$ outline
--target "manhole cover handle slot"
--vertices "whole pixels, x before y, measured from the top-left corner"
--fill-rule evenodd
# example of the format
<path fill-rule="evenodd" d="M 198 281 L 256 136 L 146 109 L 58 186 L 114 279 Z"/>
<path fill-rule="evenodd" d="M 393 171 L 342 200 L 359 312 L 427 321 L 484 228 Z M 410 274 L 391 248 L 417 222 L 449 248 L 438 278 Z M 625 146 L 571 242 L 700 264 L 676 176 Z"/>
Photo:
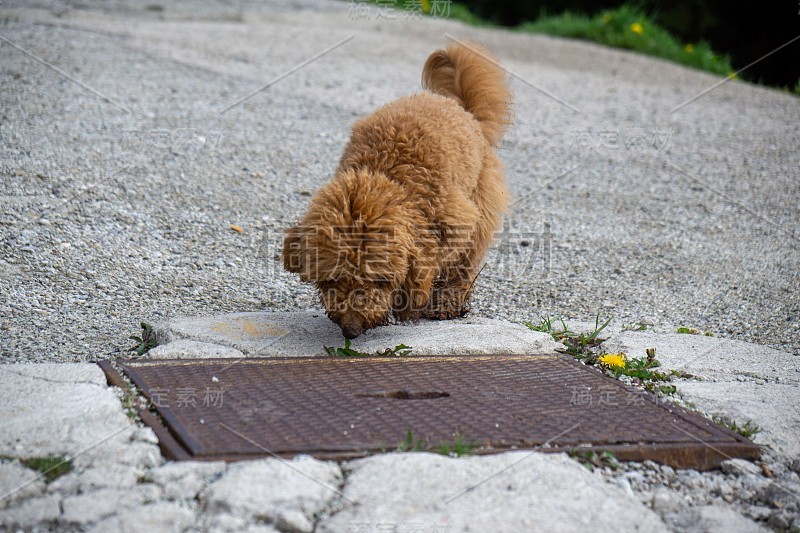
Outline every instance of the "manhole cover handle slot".
<path fill-rule="evenodd" d="M 387 399 L 410 400 L 416 400 L 435 399 L 449 397 L 449 393 L 441 391 L 423 391 L 401 390 L 393 390 L 389 391 L 383 391 L 364 393 L 356 393 L 354 397 L 363 398 L 380 398 Z"/>

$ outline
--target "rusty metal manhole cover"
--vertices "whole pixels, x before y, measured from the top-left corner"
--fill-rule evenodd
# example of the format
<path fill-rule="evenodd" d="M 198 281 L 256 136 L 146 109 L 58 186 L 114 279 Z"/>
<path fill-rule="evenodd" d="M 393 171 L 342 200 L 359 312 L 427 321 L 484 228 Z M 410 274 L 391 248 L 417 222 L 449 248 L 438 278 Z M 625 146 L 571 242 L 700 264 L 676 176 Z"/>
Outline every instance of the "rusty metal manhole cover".
<path fill-rule="evenodd" d="M 116 363 L 156 408 L 166 428 L 150 413 L 143 413 L 144 420 L 155 428 L 166 455 L 179 459 L 233 460 L 273 455 L 310 454 L 320 458 L 348 458 L 396 448 L 409 433 L 433 448 L 459 435 L 481 446 L 477 454 L 540 447 L 544 451 L 565 451 L 575 448 L 613 451 L 621 461 L 651 459 L 677 467 L 711 468 L 728 457 L 758 458 L 759 448 L 754 443 L 697 415 L 632 388 L 562 355 L 478 355 L 341 358 L 336 357 L 182 360 L 129 360 Z M 112 381 L 120 379 L 110 363 L 100 363 Z"/>

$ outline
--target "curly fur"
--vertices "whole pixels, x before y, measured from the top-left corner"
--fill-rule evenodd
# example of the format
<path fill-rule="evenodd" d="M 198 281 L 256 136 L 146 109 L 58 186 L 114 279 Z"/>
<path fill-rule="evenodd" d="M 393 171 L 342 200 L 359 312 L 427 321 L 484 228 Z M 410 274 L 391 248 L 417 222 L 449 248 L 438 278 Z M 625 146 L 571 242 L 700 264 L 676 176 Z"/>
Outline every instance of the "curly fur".
<path fill-rule="evenodd" d="M 493 150 L 510 119 L 510 95 L 503 72 L 483 48 L 472 45 L 453 45 L 433 53 L 424 65 L 422 79 L 425 92 L 397 99 L 356 123 L 334 178 L 315 195 L 303 220 L 286 232 L 283 250 L 284 268 L 300 275 L 301 280 L 316 284 L 328 316 L 339 325 L 346 337 L 353 338 L 371 328 L 387 323 L 392 315 L 397 321 L 423 317 L 443 319 L 462 316 L 467 312 L 472 284 L 508 201 L 501 164 Z"/>

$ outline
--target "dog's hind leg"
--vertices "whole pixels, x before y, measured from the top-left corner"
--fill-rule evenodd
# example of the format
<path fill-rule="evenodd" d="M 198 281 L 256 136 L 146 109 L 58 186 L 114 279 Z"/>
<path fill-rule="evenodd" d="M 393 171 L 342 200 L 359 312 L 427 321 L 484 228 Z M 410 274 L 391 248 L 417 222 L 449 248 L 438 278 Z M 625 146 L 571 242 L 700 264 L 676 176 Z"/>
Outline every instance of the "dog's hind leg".
<path fill-rule="evenodd" d="M 443 320 L 462 317 L 470 311 L 469 300 L 471 293 L 471 284 L 464 284 L 464 277 L 451 270 L 439 277 L 434 284 L 426 306 L 419 315 L 425 318 Z"/>
<path fill-rule="evenodd" d="M 507 199 L 501 163 L 490 149 L 485 154 L 481 171 L 471 202 L 477 209 L 477 215 L 472 225 L 453 232 L 453 236 L 446 245 L 452 250 L 458 250 L 458 258 L 454 261 L 444 262 L 432 289 L 428 303 L 420 316 L 436 319 L 448 319 L 461 317 L 469 313 L 472 290 L 486 252 L 494 237 L 494 233 L 500 225 L 501 213 L 506 210 Z"/>

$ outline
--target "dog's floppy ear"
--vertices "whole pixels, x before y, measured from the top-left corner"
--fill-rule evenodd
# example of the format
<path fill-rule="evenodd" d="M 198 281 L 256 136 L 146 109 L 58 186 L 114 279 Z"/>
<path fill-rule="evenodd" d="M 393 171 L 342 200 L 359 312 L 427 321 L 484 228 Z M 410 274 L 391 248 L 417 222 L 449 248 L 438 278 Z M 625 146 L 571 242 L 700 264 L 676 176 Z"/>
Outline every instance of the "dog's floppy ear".
<path fill-rule="evenodd" d="M 283 244 L 282 256 L 284 268 L 290 272 L 299 274 L 304 281 L 307 277 L 307 267 L 305 259 L 306 253 L 305 245 L 307 238 L 306 233 L 301 226 L 294 226 L 287 230 Z"/>

